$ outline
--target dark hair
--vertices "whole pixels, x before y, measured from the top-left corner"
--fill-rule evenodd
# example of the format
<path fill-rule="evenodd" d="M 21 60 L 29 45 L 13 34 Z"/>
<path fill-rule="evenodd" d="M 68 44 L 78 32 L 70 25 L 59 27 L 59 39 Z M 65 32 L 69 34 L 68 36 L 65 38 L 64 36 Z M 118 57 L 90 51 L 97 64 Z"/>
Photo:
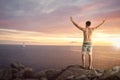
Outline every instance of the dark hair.
<path fill-rule="evenodd" d="M 86 27 L 88 27 L 92 24 L 91 23 L 90 21 L 86 21 Z"/>

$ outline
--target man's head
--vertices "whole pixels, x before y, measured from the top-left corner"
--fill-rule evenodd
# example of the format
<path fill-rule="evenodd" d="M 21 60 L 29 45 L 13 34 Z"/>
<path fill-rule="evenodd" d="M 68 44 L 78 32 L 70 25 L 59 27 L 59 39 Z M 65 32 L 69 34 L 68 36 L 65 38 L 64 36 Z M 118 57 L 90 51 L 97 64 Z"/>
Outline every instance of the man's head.
<path fill-rule="evenodd" d="M 90 21 L 86 21 L 86 27 L 88 27 L 92 24 L 91 23 Z"/>

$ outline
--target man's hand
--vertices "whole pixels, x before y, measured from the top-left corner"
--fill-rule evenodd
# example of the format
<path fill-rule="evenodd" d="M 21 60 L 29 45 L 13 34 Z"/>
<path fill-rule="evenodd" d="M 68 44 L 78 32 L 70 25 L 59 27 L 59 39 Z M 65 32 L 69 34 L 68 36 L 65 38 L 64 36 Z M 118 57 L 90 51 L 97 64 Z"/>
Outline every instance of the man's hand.
<path fill-rule="evenodd" d="M 70 17 L 70 20 L 73 21 L 73 19 L 74 18 Z"/>
<path fill-rule="evenodd" d="M 103 24 L 106 20 L 106 17 L 103 21 Z"/>
<path fill-rule="evenodd" d="M 79 29 L 83 31 L 85 29 L 83 28 L 74 22 L 72 17 L 70 17 L 71 22 Z"/>

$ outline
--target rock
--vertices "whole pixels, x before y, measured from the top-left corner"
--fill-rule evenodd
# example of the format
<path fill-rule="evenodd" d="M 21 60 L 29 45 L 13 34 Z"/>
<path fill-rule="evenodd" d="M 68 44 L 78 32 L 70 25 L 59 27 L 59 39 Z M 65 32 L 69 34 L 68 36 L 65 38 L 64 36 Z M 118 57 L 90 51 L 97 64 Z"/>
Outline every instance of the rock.
<path fill-rule="evenodd" d="M 40 80 L 38 79 L 23 79 L 16 78 L 16 79 L 13 80 Z"/>
<path fill-rule="evenodd" d="M 26 68 L 25 67 L 23 64 L 19 63 L 11 63 L 10 66 L 11 68 L 19 70 Z"/>
<path fill-rule="evenodd" d="M 33 70 L 32 69 L 32 68 L 25 67 L 23 64 L 17 63 L 13 63 L 9 66 L 11 66 L 12 73 L 12 77 L 13 79 L 20 78 L 27 79 L 30 78 L 28 79 L 35 78 L 35 75 Z"/>
<path fill-rule="evenodd" d="M 12 78 L 11 70 L 9 69 L 5 69 L 1 71 L 0 73 L 1 77 L 0 75 L 0 80 L 11 80 Z"/>
<path fill-rule="evenodd" d="M 17 78 L 15 79 L 12 80 L 22 80 L 24 79 Z"/>
<path fill-rule="evenodd" d="M 53 69 L 49 70 L 45 70 L 38 72 L 33 71 L 33 69 L 28 67 L 26 67 L 22 64 L 18 63 L 13 63 L 9 66 L 11 67 L 7 69 L 4 69 L 0 70 L 0 80 L 120 80 L 120 66 L 113 67 L 112 69 L 105 70 L 99 69 L 95 69 L 91 70 L 85 69 L 81 66 L 79 65 L 73 65 L 69 66 L 64 69 L 60 70 L 55 70 Z"/>
<path fill-rule="evenodd" d="M 73 80 L 89 80 L 87 76 L 86 75 L 82 75 L 77 77 Z"/>
<path fill-rule="evenodd" d="M 48 80 L 52 80 L 56 78 L 56 77 L 60 72 L 60 70 L 49 70 L 45 72 L 46 74 L 46 76 Z"/>
<path fill-rule="evenodd" d="M 120 71 L 120 67 L 114 67 L 114 68 L 107 70 L 105 70 L 105 71 L 101 77 L 101 79 L 105 79 L 112 78 L 114 77 L 114 79 L 118 72 L 119 74 Z"/>
<path fill-rule="evenodd" d="M 41 71 L 35 74 L 35 77 L 40 79 L 45 78 L 47 78 L 46 73 L 46 71 L 42 70 L 44 71 Z"/>
<path fill-rule="evenodd" d="M 58 76 L 56 80 L 68 80 L 68 79 L 71 75 L 75 77 L 73 79 L 77 77 L 82 75 L 86 75 L 87 72 L 89 75 L 89 70 L 85 69 L 78 65 L 72 65 L 70 66 L 69 66 L 63 70 L 62 71 L 60 75 Z M 72 77 L 71 78 L 72 80 Z"/>
<path fill-rule="evenodd" d="M 103 78 L 106 80 L 120 80 L 120 70 L 119 72 L 112 74 L 114 75 L 108 75 L 110 76 Z"/>
<path fill-rule="evenodd" d="M 104 70 L 106 71 L 102 74 L 104 75 L 101 75 L 100 80 L 120 80 L 120 67 L 118 66 L 115 67 L 111 69 L 107 70 Z"/>
<path fill-rule="evenodd" d="M 61 74 L 58 76 L 56 80 L 120 80 L 120 68 L 118 67 L 114 67 L 113 69 L 105 70 L 100 70 L 96 69 L 90 70 L 85 69 L 80 66 L 76 65 L 72 65 L 66 68 L 67 69 L 62 70 Z"/>
<path fill-rule="evenodd" d="M 100 69 L 102 70 L 98 69 L 96 69 L 95 72 L 96 75 L 99 76 L 103 75 L 104 71 L 105 70 Z"/>
<path fill-rule="evenodd" d="M 12 68 L 18 68 L 18 67 L 17 63 L 11 63 L 10 66 Z"/>
<path fill-rule="evenodd" d="M 24 80 L 40 80 L 38 79 L 21 79 Z"/>
<path fill-rule="evenodd" d="M 68 76 L 66 80 L 74 80 L 75 76 L 73 75 L 69 75 L 71 76 Z"/>
<path fill-rule="evenodd" d="M 48 80 L 46 77 L 42 77 L 38 80 Z"/>
<path fill-rule="evenodd" d="M 120 70 L 119 72 L 115 74 L 120 80 Z"/>
<path fill-rule="evenodd" d="M 35 74 L 32 69 L 33 68 L 26 68 L 23 73 L 23 78 L 35 78 Z"/>
<path fill-rule="evenodd" d="M 120 72 L 120 66 L 116 66 L 112 68 L 112 71 L 116 72 L 114 73 Z"/>

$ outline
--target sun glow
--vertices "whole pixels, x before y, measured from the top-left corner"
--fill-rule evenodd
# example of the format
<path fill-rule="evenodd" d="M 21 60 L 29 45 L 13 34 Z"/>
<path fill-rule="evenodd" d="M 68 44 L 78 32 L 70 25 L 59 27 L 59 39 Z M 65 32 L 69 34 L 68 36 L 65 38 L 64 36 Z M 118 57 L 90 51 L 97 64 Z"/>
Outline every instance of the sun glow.
<path fill-rule="evenodd" d="M 120 48 L 120 44 L 119 41 L 120 43 L 120 38 L 114 38 L 112 41 L 112 45 L 116 48 Z"/>

